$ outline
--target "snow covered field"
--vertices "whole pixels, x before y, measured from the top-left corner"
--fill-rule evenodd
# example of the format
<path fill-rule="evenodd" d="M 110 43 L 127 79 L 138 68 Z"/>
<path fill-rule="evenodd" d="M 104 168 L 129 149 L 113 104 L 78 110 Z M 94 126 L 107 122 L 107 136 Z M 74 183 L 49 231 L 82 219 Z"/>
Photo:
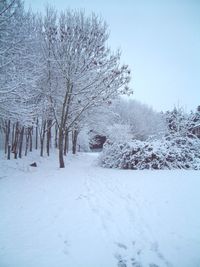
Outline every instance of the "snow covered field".
<path fill-rule="evenodd" d="M 85 153 L 75 156 L 68 156 L 65 169 L 58 169 L 57 164 L 57 155 L 41 159 L 35 153 L 24 160 L 8 161 L 1 159 L 0 165 L 0 267 L 126 267 L 200 267 L 200 171 L 137 171 L 113 169 L 104 169 L 97 166 L 97 154 Z M 34 161 L 38 163 L 37 169 L 28 166 Z"/>

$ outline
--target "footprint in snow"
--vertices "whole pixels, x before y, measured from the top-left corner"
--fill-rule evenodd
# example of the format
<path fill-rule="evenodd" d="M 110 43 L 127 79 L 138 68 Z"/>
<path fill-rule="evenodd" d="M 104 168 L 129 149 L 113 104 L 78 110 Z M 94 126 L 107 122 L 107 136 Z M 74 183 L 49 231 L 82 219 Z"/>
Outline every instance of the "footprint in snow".
<path fill-rule="evenodd" d="M 127 267 L 126 260 L 122 258 L 123 257 L 119 254 L 115 254 L 115 258 L 116 258 L 118 262 L 117 261 L 117 266 L 120 267 Z"/>
<path fill-rule="evenodd" d="M 63 250 L 63 253 L 66 255 L 70 254 L 69 253 L 68 249 L 70 245 L 68 241 L 66 239 L 64 242 L 64 246 L 65 246 Z"/>
<path fill-rule="evenodd" d="M 127 246 L 122 243 L 118 242 L 116 242 L 116 243 L 119 248 L 123 248 L 123 249 L 127 250 Z"/>
<path fill-rule="evenodd" d="M 123 255 L 123 258 L 121 254 L 116 254 L 115 256 L 118 261 L 118 267 L 126 267 L 130 266 L 129 263 L 130 263 L 132 267 L 142 267 L 142 263 L 141 262 L 137 260 L 137 257 L 140 256 L 140 255 L 142 251 L 143 250 L 139 249 L 136 251 L 136 258 L 132 257 L 132 258 L 129 259 L 131 260 L 125 260 Z M 116 244 L 121 250 L 122 254 L 126 254 L 129 252 L 125 252 L 129 250 L 128 246 L 120 242 L 116 242 Z M 135 244 L 136 246 L 136 242 L 134 240 L 132 243 L 132 247 L 133 245 L 134 249 L 136 249 Z"/>
<path fill-rule="evenodd" d="M 133 267 L 142 267 L 142 264 L 135 259 L 136 258 L 131 258 L 131 263 Z"/>
<path fill-rule="evenodd" d="M 118 267 L 127 267 L 126 263 L 122 260 L 121 259 L 118 263 Z"/>
<path fill-rule="evenodd" d="M 165 267 L 172 267 L 172 265 L 164 256 L 161 252 L 160 252 L 158 243 L 156 242 L 155 242 L 151 244 L 151 249 L 154 253 L 155 251 L 155 253 L 160 260 L 164 262 L 163 263 L 167 266 Z"/>

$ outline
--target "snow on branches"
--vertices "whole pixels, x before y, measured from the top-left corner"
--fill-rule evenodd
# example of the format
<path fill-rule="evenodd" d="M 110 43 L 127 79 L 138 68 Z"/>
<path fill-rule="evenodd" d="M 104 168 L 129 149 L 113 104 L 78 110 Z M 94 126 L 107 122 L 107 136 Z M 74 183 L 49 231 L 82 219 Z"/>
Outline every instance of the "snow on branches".
<path fill-rule="evenodd" d="M 47 11 L 45 21 L 52 21 L 52 24 L 45 24 L 44 31 L 45 40 L 48 42 L 53 61 L 51 62 L 57 70 L 56 75 L 58 79 L 58 84 L 54 92 L 51 92 L 51 100 L 54 104 L 53 108 L 59 130 L 59 145 L 60 167 L 64 167 L 63 152 L 64 147 L 63 140 L 65 134 L 77 127 L 87 110 L 106 102 L 120 94 L 131 94 L 132 92 L 127 85 L 130 79 L 130 71 L 127 65 L 120 66 L 120 52 L 112 53 L 106 44 L 108 38 L 107 27 L 105 23 L 94 14 L 87 17 L 84 12 L 68 10 L 64 12 L 56 19 L 56 12 L 48 7 Z"/>
<path fill-rule="evenodd" d="M 129 143 L 113 143 L 108 141 L 104 146 L 104 149 L 99 159 L 100 165 L 104 167 L 111 168 L 131 169 L 135 170 L 152 169 L 150 170 L 167 169 L 189 169 L 200 170 L 200 140 L 196 138 L 183 137 L 179 136 L 174 137 L 170 136 L 161 138 L 160 140 L 152 140 L 142 141 L 136 140 Z"/>
<path fill-rule="evenodd" d="M 31 133 L 28 129 L 36 128 L 36 137 L 40 132 L 41 146 L 42 148 L 47 133 L 47 155 L 49 151 L 52 125 L 56 125 L 55 136 L 55 144 L 59 148 L 60 162 L 60 167 L 64 167 L 63 153 L 68 135 L 72 132 L 75 147 L 78 134 L 86 120 L 87 112 L 94 108 L 108 102 L 120 94 L 130 95 L 132 91 L 128 86 L 130 78 L 130 71 L 127 65 L 120 65 L 120 51 L 113 52 L 107 47 L 108 33 L 106 23 L 94 14 L 87 16 L 81 11 L 67 10 L 58 14 L 52 7 L 47 7 L 45 16 L 23 10 L 23 3 L 19 0 L 13 1 L 3 1 L 0 7 L 0 90 L 0 112 L 1 126 L 6 134 L 6 145 L 8 144 L 11 124 L 15 132 L 20 132 L 23 138 L 25 130 Z"/>
<path fill-rule="evenodd" d="M 193 128 L 199 121 L 198 117 L 199 111 L 195 113 L 187 114 L 180 107 L 179 109 L 175 108 L 174 110 L 166 112 L 163 116 L 166 120 L 166 130 L 161 138 L 150 137 L 144 141 L 138 140 L 131 140 L 124 142 L 116 142 L 116 139 L 110 141 L 108 140 L 104 147 L 102 154 L 100 157 L 100 164 L 104 167 L 114 168 L 131 169 L 189 169 L 200 170 L 200 139 L 193 132 Z"/>

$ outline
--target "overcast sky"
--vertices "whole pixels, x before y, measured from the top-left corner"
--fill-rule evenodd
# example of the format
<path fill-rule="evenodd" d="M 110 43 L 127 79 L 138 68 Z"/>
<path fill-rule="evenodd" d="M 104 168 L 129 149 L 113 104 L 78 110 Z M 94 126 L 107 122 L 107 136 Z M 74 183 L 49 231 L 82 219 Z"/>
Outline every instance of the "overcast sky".
<path fill-rule="evenodd" d="M 122 51 L 122 63 L 128 64 L 132 71 L 132 80 L 130 85 L 134 90 L 134 94 L 133 98 L 147 104 L 157 110 L 163 110 L 172 109 L 175 105 L 183 106 L 186 110 L 195 109 L 197 105 L 200 105 L 200 0 L 194 0 L 120 0 L 47 0 L 25 0 L 26 7 L 32 6 L 33 11 L 44 11 L 45 4 L 50 3 L 59 10 L 67 8 L 83 8 L 88 13 L 92 11 L 102 16 L 109 25 L 110 35 L 109 44 L 113 49 L 120 48 Z"/>

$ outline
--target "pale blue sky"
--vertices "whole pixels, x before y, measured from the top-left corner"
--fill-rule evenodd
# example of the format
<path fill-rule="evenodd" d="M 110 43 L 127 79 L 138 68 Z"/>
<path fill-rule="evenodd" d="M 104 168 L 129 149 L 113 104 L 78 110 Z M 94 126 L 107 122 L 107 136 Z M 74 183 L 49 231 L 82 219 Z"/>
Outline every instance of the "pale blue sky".
<path fill-rule="evenodd" d="M 119 48 L 122 50 L 122 63 L 128 64 L 132 71 L 132 78 L 131 85 L 134 90 L 134 94 L 133 98 L 138 100 L 151 106 L 157 110 L 163 110 L 172 109 L 175 105 L 184 106 L 187 110 L 194 109 L 200 104 L 200 0 L 138 0 L 64 0 L 59 0 L 55 1 L 51 0 L 24 0 L 27 8 L 31 4 L 33 10 L 42 11 L 47 3 L 54 5 L 59 10 L 64 9 L 68 7 L 73 8 L 84 8 L 86 12 L 94 12 L 101 15 L 109 25 L 110 33 L 109 45 L 114 49 Z"/>

